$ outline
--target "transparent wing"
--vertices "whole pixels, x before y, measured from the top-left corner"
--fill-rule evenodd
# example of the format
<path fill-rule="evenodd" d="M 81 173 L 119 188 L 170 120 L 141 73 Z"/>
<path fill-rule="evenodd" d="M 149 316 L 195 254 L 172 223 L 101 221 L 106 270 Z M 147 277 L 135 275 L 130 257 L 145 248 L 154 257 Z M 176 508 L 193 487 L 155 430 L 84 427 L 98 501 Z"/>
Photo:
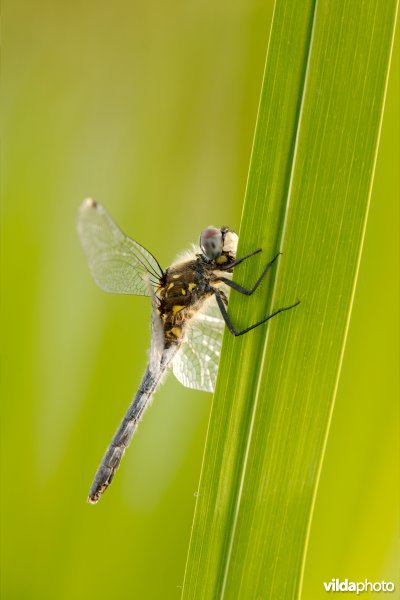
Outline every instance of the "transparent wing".
<path fill-rule="evenodd" d="M 157 261 L 147 250 L 128 237 L 121 231 L 102 206 L 93 200 L 88 199 L 83 202 L 79 210 L 77 227 L 79 236 L 93 277 L 98 286 L 105 291 L 113 293 L 150 296 L 149 281 L 154 287 L 163 273 Z"/>
<path fill-rule="evenodd" d="M 194 389 L 213 392 L 215 387 L 224 327 L 224 322 L 219 311 L 215 298 L 213 296 L 196 315 L 190 324 L 183 343 L 179 351 L 175 356 L 172 362 L 173 371 L 175 376 L 184 386 Z"/>

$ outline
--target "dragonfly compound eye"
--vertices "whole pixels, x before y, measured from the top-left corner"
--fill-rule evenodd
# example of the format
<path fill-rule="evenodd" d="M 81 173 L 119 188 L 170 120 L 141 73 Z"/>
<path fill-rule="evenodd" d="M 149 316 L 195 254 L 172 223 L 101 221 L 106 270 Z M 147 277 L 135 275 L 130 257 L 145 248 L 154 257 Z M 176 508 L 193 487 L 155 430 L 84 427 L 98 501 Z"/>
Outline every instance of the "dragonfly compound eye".
<path fill-rule="evenodd" d="M 210 227 L 202 231 L 200 238 L 200 246 L 202 251 L 207 258 L 212 259 L 218 258 L 221 254 L 223 249 L 223 244 L 222 233 L 220 229 Z"/>

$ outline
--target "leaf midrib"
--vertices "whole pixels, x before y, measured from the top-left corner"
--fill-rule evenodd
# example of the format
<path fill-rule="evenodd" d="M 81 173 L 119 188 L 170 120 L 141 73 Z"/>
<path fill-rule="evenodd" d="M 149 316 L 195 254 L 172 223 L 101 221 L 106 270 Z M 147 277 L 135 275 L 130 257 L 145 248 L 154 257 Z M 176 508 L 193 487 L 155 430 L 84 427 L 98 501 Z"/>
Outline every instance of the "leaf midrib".
<path fill-rule="evenodd" d="M 236 498 L 233 514 L 230 519 L 232 526 L 228 529 L 227 540 L 224 544 L 221 563 L 221 572 L 223 569 L 223 576 L 219 578 L 221 585 L 218 596 L 222 600 L 225 594 L 225 588 L 230 566 L 230 562 L 236 531 L 237 521 L 240 508 L 248 458 L 251 446 L 254 422 L 256 417 L 264 367 L 270 330 L 267 328 L 263 344 L 261 356 L 257 370 L 257 379 L 253 388 L 255 388 L 246 437 L 246 446 L 241 466 L 237 473 Z M 302 111 L 306 92 L 316 15 L 318 0 L 314 0 L 310 16 L 310 21 L 308 29 L 308 39 L 305 52 L 299 97 L 297 105 L 286 175 L 281 214 L 278 231 L 277 239 L 279 239 L 278 248 L 282 249 L 284 245 L 287 217 L 290 203 L 293 178 L 296 162 L 296 157 L 299 135 L 301 127 Z M 270 295 L 270 300 L 267 305 L 271 312 L 276 293 L 280 270 L 279 261 L 274 274 L 271 278 L 272 280 Z M 252 164 L 255 141 L 254 139 L 249 171 L 249 177 L 252 171 Z M 263 159 L 267 148 L 264 142 L 262 154 Z M 247 191 L 249 183 L 248 177 L 245 197 L 247 197 Z M 256 132 L 260 115 L 257 115 Z M 263 86 L 266 72 L 264 71 L 262 86 Z M 269 50 L 269 46 L 266 58 L 267 65 Z"/>

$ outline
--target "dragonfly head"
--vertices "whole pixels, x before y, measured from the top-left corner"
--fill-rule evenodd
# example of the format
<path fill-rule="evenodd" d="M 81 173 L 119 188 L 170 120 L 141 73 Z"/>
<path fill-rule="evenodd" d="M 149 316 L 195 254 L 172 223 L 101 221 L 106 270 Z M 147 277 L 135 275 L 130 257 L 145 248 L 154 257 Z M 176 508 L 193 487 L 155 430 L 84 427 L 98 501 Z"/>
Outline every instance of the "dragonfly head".
<path fill-rule="evenodd" d="M 209 227 L 202 231 L 200 238 L 200 248 L 204 255 L 210 260 L 216 260 L 222 256 L 227 258 L 223 261 L 218 261 L 220 262 L 235 261 L 238 238 L 237 234 L 226 227 L 220 229 L 212 227 Z"/>

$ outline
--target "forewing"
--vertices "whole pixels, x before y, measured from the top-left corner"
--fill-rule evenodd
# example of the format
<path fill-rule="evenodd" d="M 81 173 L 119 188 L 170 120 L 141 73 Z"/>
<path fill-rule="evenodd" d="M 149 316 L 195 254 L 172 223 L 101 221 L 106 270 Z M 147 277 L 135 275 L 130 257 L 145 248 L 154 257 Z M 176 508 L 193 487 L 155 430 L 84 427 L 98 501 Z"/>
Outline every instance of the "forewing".
<path fill-rule="evenodd" d="M 78 220 L 78 233 L 94 280 L 101 289 L 111 293 L 150 296 L 149 284 L 156 285 L 162 274 L 162 270 L 157 261 L 146 249 L 123 233 L 102 206 L 98 203 L 90 199 L 84 201 L 79 209 Z"/>
<path fill-rule="evenodd" d="M 204 306 L 193 319 L 189 326 L 180 350 L 173 359 L 173 372 L 177 379 L 186 387 L 199 390 L 213 392 L 215 387 L 224 327 L 224 323 L 214 297 L 212 297 Z"/>

